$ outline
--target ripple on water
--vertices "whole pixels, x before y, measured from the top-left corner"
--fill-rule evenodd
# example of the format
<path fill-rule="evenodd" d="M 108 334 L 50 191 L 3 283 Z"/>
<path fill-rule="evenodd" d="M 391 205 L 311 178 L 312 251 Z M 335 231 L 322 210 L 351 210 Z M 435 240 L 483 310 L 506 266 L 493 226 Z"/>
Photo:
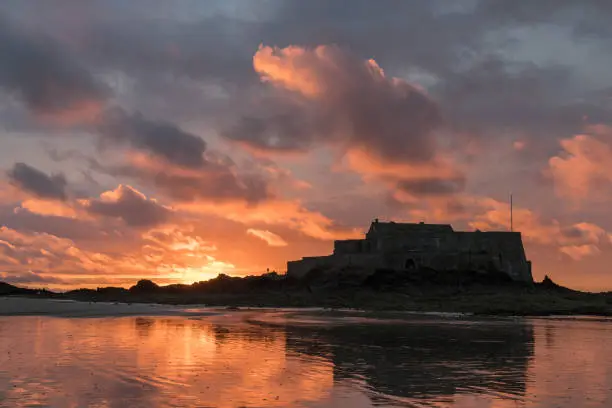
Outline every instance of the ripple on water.
<path fill-rule="evenodd" d="M 339 407 L 404 406 L 477 407 L 591 407 L 612 406 L 612 353 L 607 345 L 612 328 L 608 321 L 588 319 L 478 319 L 466 316 L 443 317 L 402 314 L 377 315 L 361 312 L 258 310 L 233 311 L 207 309 L 206 315 L 166 316 L 113 317 L 84 319 L 39 317 L 0 317 L 0 406 L 122 406 L 141 407 L 176 406 Z"/>

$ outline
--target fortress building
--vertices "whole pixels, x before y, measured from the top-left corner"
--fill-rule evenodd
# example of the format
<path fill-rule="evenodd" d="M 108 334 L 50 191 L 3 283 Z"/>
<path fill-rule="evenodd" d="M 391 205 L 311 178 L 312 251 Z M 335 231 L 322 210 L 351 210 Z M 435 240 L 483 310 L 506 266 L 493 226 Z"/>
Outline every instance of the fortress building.
<path fill-rule="evenodd" d="M 409 270 L 425 267 L 440 271 L 464 270 L 479 271 L 485 273 L 505 273 L 515 281 L 532 282 L 531 263 L 526 257 L 520 232 L 482 232 L 478 230 L 472 232 L 454 231 L 450 224 L 441 224 L 379 222 L 377 218 L 371 225 L 364 239 L 335 241 L 333 255 L 314 257 L 305 257 L 300 260 L 287 262 L 287 276 L 301 277 L 314 268 L 330 270 L 353 266 L 372 270 L 379 268 L 402 270 Z"/>

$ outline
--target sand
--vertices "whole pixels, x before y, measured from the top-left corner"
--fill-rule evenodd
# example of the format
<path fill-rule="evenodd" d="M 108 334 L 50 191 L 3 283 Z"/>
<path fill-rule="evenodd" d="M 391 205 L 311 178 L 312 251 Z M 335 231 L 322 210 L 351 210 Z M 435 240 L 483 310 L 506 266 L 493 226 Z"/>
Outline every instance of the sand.
<path fill-rule="evenodd" d="M 147 304 L 106 303 L 102 302 L 83 302 L 67 300 L 39 299 L 12 297 L 0 297 L 0 316 L 39 315 L 73 317 L 129 316 L 138 315 L 161 315 L 166 316 L 170 315 L 185 316 L 194 315 L 198 316 L 216 314 L 219 312 L 212 309 L 190 308 L 169 305 Z"/>

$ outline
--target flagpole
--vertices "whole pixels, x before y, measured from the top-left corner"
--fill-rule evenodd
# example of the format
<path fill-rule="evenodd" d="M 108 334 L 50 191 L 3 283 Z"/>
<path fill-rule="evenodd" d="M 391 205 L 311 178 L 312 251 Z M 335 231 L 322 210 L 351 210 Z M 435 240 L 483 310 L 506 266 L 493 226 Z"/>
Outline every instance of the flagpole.
<path fill-rule="evenodd" d="M 510 231 L 513 232 L 513 197 L 511 192 L 510 195 Z"/>

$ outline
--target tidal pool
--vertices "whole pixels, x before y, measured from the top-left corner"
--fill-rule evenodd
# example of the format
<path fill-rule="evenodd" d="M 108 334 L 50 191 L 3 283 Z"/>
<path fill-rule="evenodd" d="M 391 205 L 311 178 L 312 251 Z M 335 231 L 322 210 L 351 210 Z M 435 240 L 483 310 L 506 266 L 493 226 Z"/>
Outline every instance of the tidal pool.
<path fill-rule="evenodd" d="M 477 319 L 468 317 L 321 311 L 185 309 L 182 314 L 173 309 L 170 316 L 159 309 L 160 315 L 134 316 L 100 316 L 99 309 L 94 318 L 81 311 L 77 317 L 40 315 L 0 317 L 0 407 L 393 407 L 612 407 L 612 322 L 605 319 Z"/>

